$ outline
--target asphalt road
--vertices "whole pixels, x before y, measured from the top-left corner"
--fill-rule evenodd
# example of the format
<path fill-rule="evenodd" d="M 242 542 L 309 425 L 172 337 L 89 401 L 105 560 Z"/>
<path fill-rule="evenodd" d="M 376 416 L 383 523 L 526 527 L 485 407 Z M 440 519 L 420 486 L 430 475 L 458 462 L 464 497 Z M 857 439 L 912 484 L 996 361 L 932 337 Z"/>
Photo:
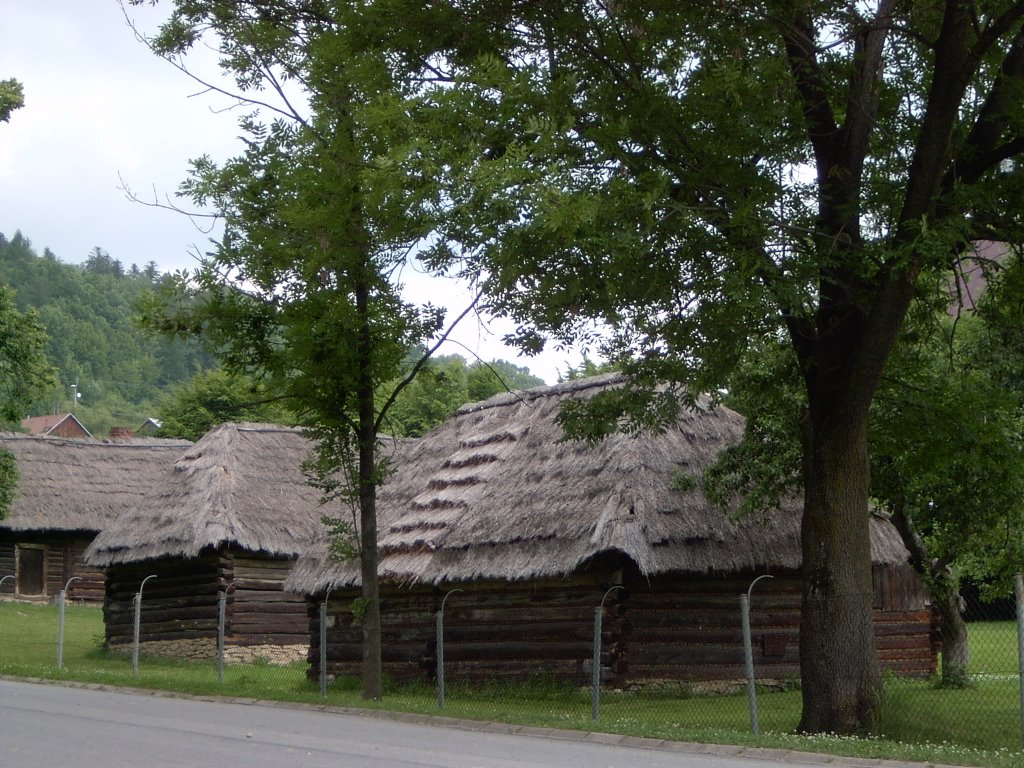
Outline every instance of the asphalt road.
<path fill-rule="evenodd" d="M 284 768 L 294 766 L 314 768 L 403 768 L 407 766 L 465 768 L 764 768 L 766 761 L 741 757 L 711 756 L 535 736 L 443 727 L 372 717 L 331 713 L 308 709 L 172 698 L 139 693 L 86 689 L 0 680 L 0 766 L 17 768 L 155 768 L 166 766 L 197 768 Z"/>

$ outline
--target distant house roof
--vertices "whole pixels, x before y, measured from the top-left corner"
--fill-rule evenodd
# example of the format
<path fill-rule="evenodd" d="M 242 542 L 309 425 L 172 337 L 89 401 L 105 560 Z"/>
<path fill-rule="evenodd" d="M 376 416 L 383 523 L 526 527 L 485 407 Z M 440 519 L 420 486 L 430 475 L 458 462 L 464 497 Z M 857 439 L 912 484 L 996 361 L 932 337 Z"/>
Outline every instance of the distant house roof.
<path fill-rule="evenodd" d="M 151 439 L 120 443 L 0 433 L 0 449 L 14 454 L 18 477 L 15 495 L 5 519 L 0 520 L 0 530 L 98 531 L 113 521 L 118 514 L 137 505 L 160 479 L 171 472 L 174 460 L 191 444 L 187 441 Z"/>
<path fill-rule="evenodd" d="M 88 429 L 71 413 L 65 413 L 25 418 L 20 425 L 32 435 L 50 435 L 71 438 L 81 437 L 86 438 L 93 437 Z"/>
<path fill-rule="evenodd" d="M 156 433 L 162 426 L 162 422 L 159 420 L 152 417 L 148 418 L 135 430 L 136 434 L 150 435 Z"/>

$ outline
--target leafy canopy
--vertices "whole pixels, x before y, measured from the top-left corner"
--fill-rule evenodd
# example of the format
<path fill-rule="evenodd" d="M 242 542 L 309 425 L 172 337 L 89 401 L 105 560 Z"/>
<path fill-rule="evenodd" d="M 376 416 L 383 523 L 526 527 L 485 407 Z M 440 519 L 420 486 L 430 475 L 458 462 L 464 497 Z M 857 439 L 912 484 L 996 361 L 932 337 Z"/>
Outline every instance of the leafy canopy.
<path fill-rule="evenodd" d="M 49 365 L 44 352 L 47 341 L 47 336 L 37 314 L 32 311 L 23 313 L 18 311 L 12 290 L 0 284 L 0 420 L 10 423 L 20 421 L 34 399 L 51 387 L 55 380 L 55 370 Z"/>
<path fill-rule="evenodd" d="M 280 398 L 267 391 L 257 380 L 250 376 L 233 376 L 223 370 L 204 371 L 173 389 L 165 396 L 157 411 L 161 424 L 158 435 L 162 437 L 184 438 L 196 441 L 213 428 L 225 422 L 252 422 L 290 424 L 294 421 L 294 417 Z"/>
<path fill-rule="evenodd" d="M 22 84 L 14 78 L 4 80 L 0 80 L 0 122 L 9 122 L 12 111 L 24 107 L 24 92 Z"/>

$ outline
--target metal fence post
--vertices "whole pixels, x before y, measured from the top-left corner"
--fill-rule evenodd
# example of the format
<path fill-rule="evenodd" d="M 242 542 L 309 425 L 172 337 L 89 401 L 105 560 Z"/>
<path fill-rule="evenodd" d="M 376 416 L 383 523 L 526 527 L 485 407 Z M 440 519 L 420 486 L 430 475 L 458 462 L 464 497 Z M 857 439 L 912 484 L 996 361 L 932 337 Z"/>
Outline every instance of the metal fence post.
<path fill-rule="evenodd" d="M 219 685 L 223 683 L 224 673 L 225 637 L 226 611 L 227 588 L 219 593 L 218 606 L 218 625 L 217 648 L 217 677 Z"/>
<path fill-rule="evenodd" d="M 757 707 L 756 690 L 754 672 L 750 620 L 750 600 L 753 587 L 760 580 L 774 577 L 770 575 L 762 575 L 752 581 L 746 593 L 741 595 L 741 623 L 744 647 L 745 669 L 750 717 L 752 733 L 756 736 L 760 734 Z"/>
<path fill-rule="evenodd" d="M 63 665 L 63 648 L 65 620 L 65 612 L 66 594 L 71 583 L 76 580 L 81 580 L 81 577 L 71 577 L 57 596 L 58 616 L 58 627 L 56 667 L 59 671 Z"/>
<path fill-rule="evenodd" d="M 328 590 L 319 608 L 319 685 L 321 697 L 326 699 L 327 695 L 327 623 L 328 603 L 330 590 Z"/>
<path fill-rule="evenodd" d="M 443 599 L 440 610 L 436 612 L 436 656 L 437 702 L 438 709 L 443 709 L 445 702 L 444 645 L 444 608 L 448 597 L 454 593 L 464 591 L 460 589 L 453 589 L 448 592 Z"/>
<path fill-rule="evenodd" d="M 592 718 L 595 722 L 599 719 L 600 701 L 601 671 L 602 622 L 605 599 L 615 590 L 624 588 L 620 585 L 616 585 L 608 589 L 603 596 L 599 607 L 595 608 L 593 640 L 592 677 Z"/>
<path fill-rule="evenodd" d="M 1018 641 L 1019 675 L 1021 731 L 1022 745 L 1024 745 L 1024 574 L 1017 573 L 1015 577 L 1015 595 Z"/>
<path fill-rule="evenodd" d="M 140 637 L 141 609 L 143 589 L 146 582 L 151 579 L 156 577 L 156 575 L 149 575 L 143 579 L 140 585 L 139 590 L 133 598 L 134 608 L 133 640 L 132 659 L 132 676 L 138 677 L 138 666 Z"/>
<path fill-rule="evenodd" d="M 57 641 L 56 669 L 61 670 L 63 662 L 63 642 L 65 611 L 64 613 L 65 594 L 65 590 L 59 590 L 57 597 L 58 618 Z"/>

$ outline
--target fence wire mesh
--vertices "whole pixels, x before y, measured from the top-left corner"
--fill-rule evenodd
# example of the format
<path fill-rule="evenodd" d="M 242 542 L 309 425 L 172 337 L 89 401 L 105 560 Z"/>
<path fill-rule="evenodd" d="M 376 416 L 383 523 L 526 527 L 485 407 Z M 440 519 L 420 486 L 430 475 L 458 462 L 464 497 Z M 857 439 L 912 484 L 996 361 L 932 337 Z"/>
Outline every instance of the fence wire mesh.
<path fill-rule="evenodd" d="M 421 671 L 417 680 L 385 684 L 385 703 L 396 708 L 424 712 L 439 712 L 455 716 L 633 733 L 664 738 L 693 738 L 707 730 L 750 733 L 751 724 L 750 698 L 743 673 L 724 680 L 667 680 L 644 686 L 615 686 L 614 677 L 602 668 L 597 721 L 593 696 L 594 608 L 591 604 L 573 612 L 581 626 L 562 630 L 560 654 L 570 647 L 579 652 L 570 674 L 538 645 L 536 658 L 518 676 L 501 679 L 487 675 L 486 649 L 464 642 L 466 636 L 482 638 L 481 631 L 455 609 L 444 618 L 443 636 L 463 641 L 445 644 L 444 699 L 437 694 L 436 626 L 433 613 L 421 629 L 425 644 L 420 658 L 406 660 Z M 1020 750 L 1022 741 L 1020 652 L 1013 594 L 999 594 L 985 599 L 969 586 L 963 590 L 958 615 L 963 621 L 966 641 L 958 651 L 938 619 L 933 625 L 934 674 L 915 678 L 885 674 L 877 730 L 879 736 L 905 742 L 955 743 L 977 748 Z M 306 661 L 283 663 L 257 657 L 243 663 L 227 654 L 220 670 L 216 656 L 186 660 L 141 654 L 137 674 L 133 676 L 130 647 L 105 648 L 102 608 L 70 602 L 65 606 L 62 641 L 58 636 L 59 612 L 57 604 L 0 602 L 0 674 L 64 679 L 269 699 L 321 701 L 318 636 L 314 634 Z M 757 712 L 761 733 L 787 733 L 797 729 L 802 703 L 798 678 L 767 676 L 754 665 Z M 358 704 L 360 684 L 356 676 L 331 673 L 325 678 L 327 704 Z M 716 628 L 709 638 L 738 637 L 741 630 L 740 600 L 737 594 L 734 626 Z M 954 653 L 964 674 L 944 680 L 943 671 Z M 602 644 L 598 657 L 607 665 L 617 649 Z M 56 668 L 59 650 L 63 668 Z M 758 625 L 755 603 L 753 626 Z M 734 665 L 742 671 L 742 657 Z"/>

